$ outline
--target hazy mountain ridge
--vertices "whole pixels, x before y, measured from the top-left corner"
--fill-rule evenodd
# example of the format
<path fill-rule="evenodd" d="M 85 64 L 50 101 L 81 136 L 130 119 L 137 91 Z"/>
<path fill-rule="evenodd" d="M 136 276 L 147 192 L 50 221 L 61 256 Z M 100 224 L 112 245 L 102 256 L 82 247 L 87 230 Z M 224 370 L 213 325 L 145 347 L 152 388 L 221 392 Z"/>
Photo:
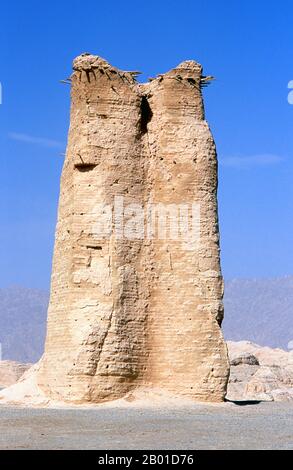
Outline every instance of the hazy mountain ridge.
<path fill-rule="evenodd" d="M 225 316 L 223 328 L 226 339 L 235 341 L 244 340 L 249 340 L 264 346 L 287 348 L 289 341 L 293 341 L 293 275 L 280 278 L 264 279 L 236 279 L 226 282 L 225 287 Z"/>
<path fill-rule="evenodd" d="M 226 339 L 235 341 L 248 340 L 264 346 L 287 348 L 288 342 L 293 340 L 293 275 L 280 278 L 268 279 L 236 279 L 225 282 L 225 316 L 223 327 Z M 0 341 L 2 345 L 2 358 L 22 362 L 35 362 L 42 356 L 45 335 L 48 299 L 49 295 L 47 291 L 16 286 L 0 289 Z"/>
<path fill-rule="evenodd" d="M 38 289 L 33 289 L 17 286 L 10 286 L 9 288 L 0 288 L 0 341 L 2 345 L 2 359 L 7 359 L 22 362 L 36 362 L 40 357 L 43 351 L 44 342 L 48 300 L 49 296 L 47 291 Z"/>

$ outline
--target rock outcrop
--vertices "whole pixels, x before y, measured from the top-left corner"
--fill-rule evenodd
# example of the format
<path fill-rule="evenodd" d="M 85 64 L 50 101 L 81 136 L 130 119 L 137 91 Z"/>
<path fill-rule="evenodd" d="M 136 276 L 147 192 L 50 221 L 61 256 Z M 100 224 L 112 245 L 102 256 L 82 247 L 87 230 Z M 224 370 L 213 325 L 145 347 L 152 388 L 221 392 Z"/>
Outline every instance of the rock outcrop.
<path fill-rule="evenodd" d="M 242 341 L 238 342 L 228 342 L 229 353 L 231 368 L 227 397 L 229 400 L 243 400 L 288 401 L 293 401 L 293 351 L 287 352 L 280 349 L 274 349 L 267 347 L 263 347 L 247 341 Z"/>
<path fill-rule="evenodd" d="M 201 89 L 208 79 L 202 75 L 202 67 L 194 61 L 183 62 L 174 69 L 144 84 L 136 83 L 136 72 L 122 72 L 97 56 L 82 54 L 73 62 L 71 119 L 67 151 L 62 175 L 53 267 L 45 353 L 38 372 L 37 383 L 44 393 L 53 399 L 79 403 L 118 399 L 139 385 L 161 388 L 203 401 L 222 401 L 225 395 L 229 369 L 226 347 L 220 328 L 223 315 L 217 210 L 217 160 L 214 142 L 204 115 Z M 188 228 L 180 225 L 184 218 Z"/>
<path fill-rule="evenodd" d="M 30 364 L 25 364 L 19 363 L 15 361 L 3 360 L 5 361 L 0 361 L 0 389 L 3 388 L 7 387 L 17 382 L 20 378 L 32 365 Z"/>

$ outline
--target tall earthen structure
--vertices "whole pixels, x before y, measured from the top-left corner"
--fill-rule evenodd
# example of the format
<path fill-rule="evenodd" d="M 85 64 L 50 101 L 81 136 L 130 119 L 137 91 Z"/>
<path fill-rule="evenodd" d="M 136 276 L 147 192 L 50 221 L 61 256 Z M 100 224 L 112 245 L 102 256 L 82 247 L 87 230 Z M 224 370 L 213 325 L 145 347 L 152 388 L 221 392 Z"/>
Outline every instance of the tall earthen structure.
<path fill-rule="evenodd" d="M 220 401 L 224 399 L 229 370 L 226 347 L 220 328 L 223 314 L 217 209 L 217 160 L 214 142 L 205 119 L 201 89 L 205 79 L 202 75 L 202 67 L 194 61 L 183 62 L 174 69 L 144 84 L 137 83 L 134 72 L 122 72 L 97 56 L 84 54 L 75 59 L 71 78 L 72 90 L 71 118 L 67 151 L 62 177 L 52 276 L 46 345 L 38 374 L 38 385 L 49 397 L 74 402 L 98 402 L 122 397 L 137 386 L 158 387 L 199 400 Z M 174 211 L 168 220 L 169 228 L 181 211 L 189 205 L 197 208 L 198 239 L 185 244 L 180 237 L 158 236 L 151 223 L 154 214 L 144 210 L 143 231 L 134 223 L 138 208 L 159 207 Z M 187 208 L 189 224 L 196 214 Z"/>

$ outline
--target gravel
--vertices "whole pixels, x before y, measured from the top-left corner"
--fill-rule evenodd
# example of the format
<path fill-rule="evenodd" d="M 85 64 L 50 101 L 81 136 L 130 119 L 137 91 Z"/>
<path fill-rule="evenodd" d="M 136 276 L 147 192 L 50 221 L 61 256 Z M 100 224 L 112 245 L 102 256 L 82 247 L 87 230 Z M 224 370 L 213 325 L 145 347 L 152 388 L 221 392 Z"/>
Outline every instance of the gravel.
<path fill-rule="evenodd" d="M 238 405 L 230 403 L 219 405 L 207 405 L 197 404 L 187 407 L 141 407 L 133 406 L 117 408 L 113 407 L 101 408 L 38 409 L 30 408 L 0 407 L 0 449 L 102 449 L 106 450 L 119 449 L 187 449 L 293 449 L 293 403 L 267 403 L 263 402 Z"/>

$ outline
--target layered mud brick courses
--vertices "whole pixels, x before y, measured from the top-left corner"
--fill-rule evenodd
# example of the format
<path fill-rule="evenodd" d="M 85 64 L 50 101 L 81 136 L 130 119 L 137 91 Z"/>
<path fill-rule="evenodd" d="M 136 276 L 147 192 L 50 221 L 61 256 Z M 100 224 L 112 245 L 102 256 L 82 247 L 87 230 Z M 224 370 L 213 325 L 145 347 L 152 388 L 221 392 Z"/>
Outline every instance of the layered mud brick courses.
<path fill-rule="evenodd" d="M 51 285 L 51 292 L 45 353 L 38 372 L 38 384 L 49 397 L 70 402 L 98 402 L 122 397 L 135 387 L 157 387 L 202 401 L 220 401 L 224 399 L 229 371 L 227 352 L 220 328 L 223 315 L 217 208 L 217 160 L 214 142 L 204 115 L 201 89 L 206 81 L 200 65 L 193 61 L 185 61 L 169 72 L 143 84 L 136 82 L 136 72 L 122 72 L 97 56 L 83 54 L 75 59 L 73 64 L 71 117 L 67 151 L 62 176 Z M 187 249 L 180 240 L 144 237 L 130 239 L 113 232 L 108 237 L 98 236 L 94 229 L 102 206 L 113 206 L 115 198 L 123 196 L 124 205 L 156 203 L 168 204 L 197 203 L 200 208 L 200 238 L 196 247 Z"/>

